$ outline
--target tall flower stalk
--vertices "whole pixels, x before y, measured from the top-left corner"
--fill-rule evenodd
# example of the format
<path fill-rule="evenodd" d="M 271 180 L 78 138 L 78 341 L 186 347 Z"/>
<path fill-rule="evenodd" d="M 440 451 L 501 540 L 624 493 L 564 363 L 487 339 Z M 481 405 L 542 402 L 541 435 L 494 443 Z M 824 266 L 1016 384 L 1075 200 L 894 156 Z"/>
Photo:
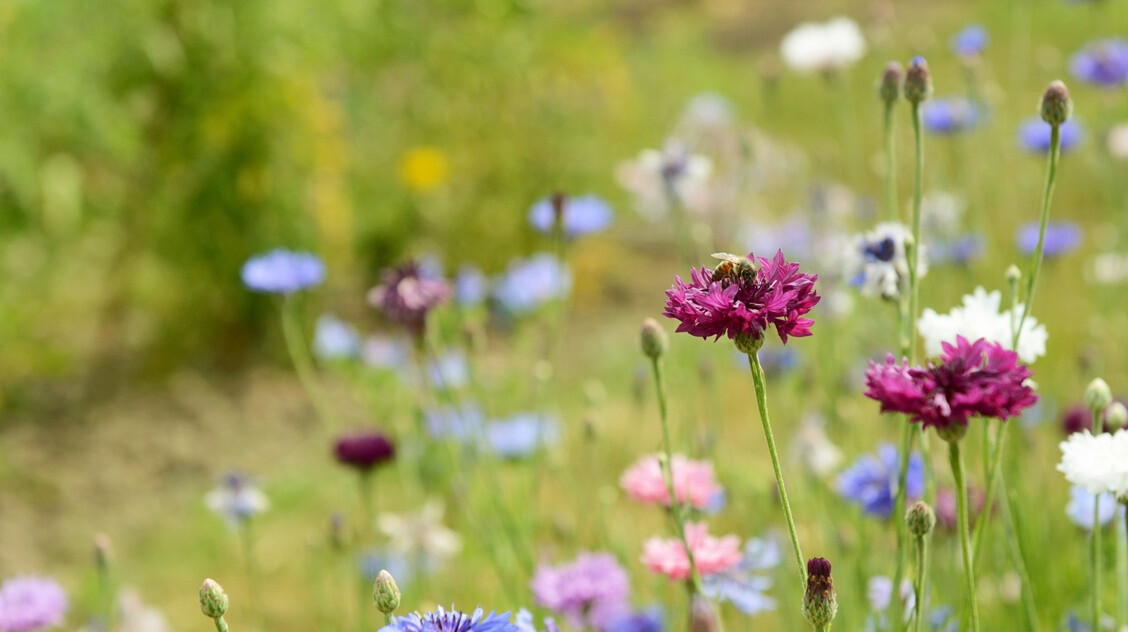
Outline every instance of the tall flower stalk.
<path fill-rule="evenodd" d="M 917 501 L 905 516 L 905 523 L 915 542 L 916 562 L 916 580 L 914 586 L 915 603 L 914 632 L 921 632 L 924 618 L 924 605 L 927 595 L 928 537 L 935 525 L 936 519 L 935 514 L 930 506 L 922 501 Z"/>
<path fill-rule="evenodd" d="M 896 104 L 900 97 L 903 72 L 902 65 L 894 60 L 887 64 L 879 83 L 878 94 L 884 105 L 883 112 L 886 174 L 886 207 L 888 221 L 896 221 L 898 215 L 897 188 L 895 165 L 894 136 L 894 113 Z"/>

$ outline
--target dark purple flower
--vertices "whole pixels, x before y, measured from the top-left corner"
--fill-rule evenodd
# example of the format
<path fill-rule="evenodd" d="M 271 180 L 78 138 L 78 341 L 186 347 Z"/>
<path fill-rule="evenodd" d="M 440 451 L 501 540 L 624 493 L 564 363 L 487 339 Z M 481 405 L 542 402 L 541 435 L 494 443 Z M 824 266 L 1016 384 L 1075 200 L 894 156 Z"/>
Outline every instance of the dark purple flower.
<path fill-rule="evenodd" d="M 891 354 L 883 364 L 871 363 L 866 373 L 866 396 L 881 403 L 881 412 L 897 412 L 910 415 L 912 421 L 922 423 L 924 428 L 936 427 L 939 432 L 962 431 L 972 416 L 991 417 L 1004 420 L 1018 415 L 1037 401 L 1037 396 L 1025 382 L 1032 372 L 1019 362 L 1017 354 L 995 343 L 980 339 L 971 344 L 962 336 L 957 336 L 956 344 L 943 343 L 940 361 L 924 367 L 908 367 L 907 362 L 897 363 Z"/>
<path fill-rule="evenodd" d="M 557 566 L 540 565 L 532 579 L 531 586 L 536 603 L 561 615 L 574 627 L 581 628 L 588 626 L 601 629 L 626 611 L 630 587 L 626 573 L 614 556 L 606 553 L 592 553 L 582 552 L 573 562 Z"/>
<path fill-rule="evenodd" d="M 1043 253 L 1045 257 L 1054 257 L 1066 254 L 1076 249 L 1082 241 L 1083 232 L 1080 226 L 1072 222 L 1048 222 L 1043 247 Z M 1020 227 L 1016 235 L 1016 243 L 1022 253 L 1026 255 L 1031 255 L 1037 247 L 1040 225 L 1036 222 L 1028 222 Z"/>
<path fill-rule="evenodd" d="M 678 276 L 673 287 L 666 292 L 667 298 L 664 315 L 681 321 L 676 331 L 704 338 L 726 336 L 732 339 L 740 338 L 760 342 L 766 329 L 774 327 L 782 342 L 786 343 L 789 336 L 800 337 L 811 335 L 812 320 L 803 316 L 821 300 L 814 287 L 818 276 L 798 272 L 799 264 L 785 261 L 782 251 L 778 251 L 773 259 L 748 255 L 747 259 L 756 265 L 755 272 L 724 261 L 715 271 L 706 267 L 694 268 L 691 273 L 692 283 L 685 283 Z"/>
<path fill-rule="evenodd" d="M 241 276 L 244 283 L 249 289 L 260 292 L 287 294 L 322 283 L 325 271 L 323 263 L 314 254 L 277 249 L 268 253 L 249 258 L 242 268 Z"/>
<path fill-rule="evenodd" d="M 0 632 L 32 632 L 61 625 L 68 606 L 66 594 L 56 581 L 44 578 L 27 576 L 11 578 L 0 584 Z"/>
<path fill-rule="evenodd" d="M 939 134 L 955 134 L 974 127 L 979 121 L 979 110 L 970 100 L 960 97 L 952 97 L 928 101 L 922 107 L 921 115 L 923 124 L 928 131 Z"/>
<path fill-rule="evenodd" d="M 1020 145 L 1032 153 L 1044 153 L 1049 151 L 1051 142 L 1051 126 L 1039 117 L 1031 117 L 1024 121 L 1020 127 L 1018 134 Z M 1083 138 L 1081 126 L 1074 118 L 1067 121 L 1060 126 L 1060 145 L 1062 153 L 1068 151 L 1079 145 Z"/>
<path fill-rule="evenodd" d="M 535 203 L 529 211 L 529 221 L 539 231 L 546 234 L 553 234 L 558 220 L 562 223 L 565 235 L 569 237 L 576 237 L 605 230 L 612 221 L 613 213 L 609 205 L 602 199 L 594 195 L 587 195 L 572 197 L 558 192 Z"/>
<path fill-rule="evenodd" d="M 1070 70 L 1075 77 L 1084 81 L 1106 87 L 1118 87 L 1128 82 L 1128 42 L 1122 39 L 1108 39 L 1091 43 L 1072 57 L 1070 63 Z"/>
<path fill-rule="evenodd" d="M 371 471 L 376 466 L 391 460 L 395 455 L 395 447 L 393 442 L 383 434 L 373 431 L 367 431 L 359 433 L 343 436 L 338 439 L 335 446 L 335 455 L 338 461 L 343 464 L 363 472 Z"/>
<path fill-rule="evenodd" d="M 954 36 L 951 43 L 952 49 L 956 54 L 962 57 L 969 57 L 981 54 L 985 49 L 989 41 L 989 37 L 988 33 L 984 27 L 978 24 L 974 24 L 966 27 Z"/>
<path fill-rule="evenodd" d="M 423 335 L 428 312 L 449 298 L 452 292 L 450 285 L 440 278 L 422 274 L 417 263 L 409 262 L 399 267 L 386 270 L 383 274 L 382 283 L 371 290 L 367 297 L 369 303 L 384 313 L 388 319 L 404 326 L 414 335 Z"/>

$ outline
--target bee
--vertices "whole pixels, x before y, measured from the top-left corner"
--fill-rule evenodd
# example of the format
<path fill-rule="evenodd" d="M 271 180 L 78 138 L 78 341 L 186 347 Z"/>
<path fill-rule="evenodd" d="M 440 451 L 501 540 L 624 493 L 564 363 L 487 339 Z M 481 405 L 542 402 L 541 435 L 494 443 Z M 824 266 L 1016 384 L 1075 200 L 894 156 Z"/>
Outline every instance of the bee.
<path fill-rule="evenodd" d="M 712 257 L 722 262 L 713 270 L 712 279 L 715 282 L 725 278 L 734 278 L 746 281 L 750 281 L 754 280 L 757 269 L 755 262 L 748 258 L 728 253 L 720 252 L 712 254 Z"/>

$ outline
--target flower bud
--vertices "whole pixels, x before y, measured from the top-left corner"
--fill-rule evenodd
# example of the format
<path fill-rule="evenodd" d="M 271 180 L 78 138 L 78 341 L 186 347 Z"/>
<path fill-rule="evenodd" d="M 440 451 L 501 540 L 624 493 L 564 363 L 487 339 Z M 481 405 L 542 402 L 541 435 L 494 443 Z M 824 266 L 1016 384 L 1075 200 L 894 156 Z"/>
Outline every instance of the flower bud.
<path fill-rule="evenodd" d="M 379 611 L 387 615 L 391 614 L 399 607 L 401 600 L 401 593 L 392 575 L 386 570 L 381 570 L 378 575 L 374 583 L 373 592 L 373 598 L 376 606 Z"/>
<path fill-rule="evenodd" d="M 1109 430 L 1114 432 L 1124 428 L 1128 423 L 1128 410 L 1123 403 L 1114 401 L 1108 408 L 1105 414 L 1105 423 Z"/>
<path fill-rule="evenodd" d="M 803 600 L 802 609 L 804 615 L 810 624 L 817 629 L 821 629 L 829 625 L 836 615 L 838 606 L 831 576 L 831 565 L 829 561 L 823 558 L 811 558 L 807 563 L 807 585 Z"/>
<path fill-rule="evenodd" d="M 690 632 L 716 632 L 718 629 L 718 623 L 716 611 L 709 601 L 696 594 L 691 601 L 690 624 Z"/>
<path fill-rule="evenodd" d="M 744 354 L 751 355 L 756 354 L 764 346 L 764 335 L 759 335 L 747 333 L 739 333 L 733 339 L 737 350 Z"/>
<path fill-rule="evenodd" d="M 908 529 L 911 534 L 918 537 L 923 537 L 932 531 L 936 523 L 936 516 L 930 505 L 923 501 L 918 501 L 909 508 L 906 514 L 905 518 Z"/>
<path fill-rule="evenodd" d="M 201 611 L 204 615 L 210 618 L 215 619 L 222 617 L 227 612 L 229 601 L 227 595 L 219 584 L 210 578 L 204 581 L 200 588 L 199 595 L 199 599 Z"/>
<path fill-rule="evenodd" d="M 1109 385 L 1102 378 L 1095 378 L 1088 385 L 1084 393 L 1083 400 L 1087 408 L 1094 413 L 1100 413 L 1105 411 L 1111 404 L 1113 400 Z"/>
<path fill-rule="evenodd" d="M 1009 285 L 1016 285 L 1021 280 L 1022 276 L 1021 270 L 1016 265 L 1012 264 L 1005 270 L 1005 279 Z"/>
<path fill-rule="evenodd" d="M 1052 126 L 1060 126 L 1071 118 L 1073 106 L 1068 90 L 1064 83 L 1059 80 L 1055 80 L 1049 84 L 1041 99 L 1039 107 L 1041 118 Z"/>
<path fill-rule="evenodd" d="M 931 97 L 933 89 L 931 76 L 926 62 L 923 57 L 918 56 L 912 60 L 906 73 L 903 90 L 905 99 L 916 106 Z"/>
<path fill-rule="evenodd" d="M 656 360 L 664 354 L 668 345 L 668 338 L 666 333 L 656 321 L 652 318 L 648 318 L 642 323 L 641 334 L 641 347 L 644 355 L 653 360 Z"/>
<path fill-rule="evenodd" d="M 903 68 L 899 62 L 891 61 L 886 65 L 878 85 L 878 94 L 881 100 L 888 106 L 901 97 L 901 85 L 904 74 Z"/>

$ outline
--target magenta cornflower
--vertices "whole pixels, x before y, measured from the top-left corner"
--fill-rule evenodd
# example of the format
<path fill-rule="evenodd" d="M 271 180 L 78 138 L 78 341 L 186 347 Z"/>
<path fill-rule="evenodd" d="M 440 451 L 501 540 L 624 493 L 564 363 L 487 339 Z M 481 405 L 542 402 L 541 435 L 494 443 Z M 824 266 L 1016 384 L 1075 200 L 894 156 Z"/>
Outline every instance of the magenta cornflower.
<path fill-rule="evenodd" d="M 448 282 L 435 276 L 426 274 L 416 262 L 409 262 L 396 268 L 386 270 L 383 274 L 381 284 L 369 291 L 367 298 L 369 303 L 381 311 L 390 320 L 406 327 L 410 333 L 418 336 L 423 333 L 428 312 L 451 297 L 452 287 Z"/>
<path fill-rule="evenodd" d="M 672 472 L 674 493 L 680 503 L 687 503 L 699 510 L 705 509 L 725 492 L 717 480 L 711 462 L 692 460 L 680 454 L 674 454 L 672 462 Z M 620 485 L 632 499 L 646 503 L 670 506 L 670 496 L 663 474 L 663 455 L 656 454 L 643 457 L 624 472 L 620 479 Z"/>
<path fill-rule="evenodd" d="M 940 361 L 924 367 L 909 367 L 907 362 L 897 363 L 891 354 L 883 364 L 871 363 L 866 375 L 866 396 L 881 403 L 881 412 L 897 412 L 911 415 L 912 421 L 922 423 L 923 428 L 934 427 L 941 433 L 963 431 L 971 417 L 980 416 L 1004 420 L 1018 415 L 1037 401 L 1037 397 L 1026 383 L 1032 372 L 1024 365 L 1019 363 L 1017 354 L 1004 348 L 1001 344 L 979 339 L 972 343 L 958 335 L 956 345 L 943 343 Z"/>
<path fill-rule="evenodd" d="M 781 250 L 772 259 L 757 257 L 751 253 L 746 257 L 726 256 L 718 267 L 712 270 L 706 267 L 692 269 L 690 283 L 683 282 L 679 276 L 668 292 L 664 315 L 681 321 L 676 330 L 703 338 L 727 336 L 737 342 L 738 347 L 756 349 L 762 344 L 764 331 L 773 326 L 783 343 L 790 337 L 811 336 L 812 319 L 802 317 L 821 300 L 814 287 L 817 276 L 799 272 L 799 264 L 786 261 Z"/>
<path fill-rule="evenodd" d="M 375 431 L 366 431 L 340 437 L 336 442 L 334 450 L 337 460 L 342 464 L 356 469 L 362 472 L 369 472 L 375 467 L 394 458 L 395 454 L 395 445 L 387 436 Z"/>

